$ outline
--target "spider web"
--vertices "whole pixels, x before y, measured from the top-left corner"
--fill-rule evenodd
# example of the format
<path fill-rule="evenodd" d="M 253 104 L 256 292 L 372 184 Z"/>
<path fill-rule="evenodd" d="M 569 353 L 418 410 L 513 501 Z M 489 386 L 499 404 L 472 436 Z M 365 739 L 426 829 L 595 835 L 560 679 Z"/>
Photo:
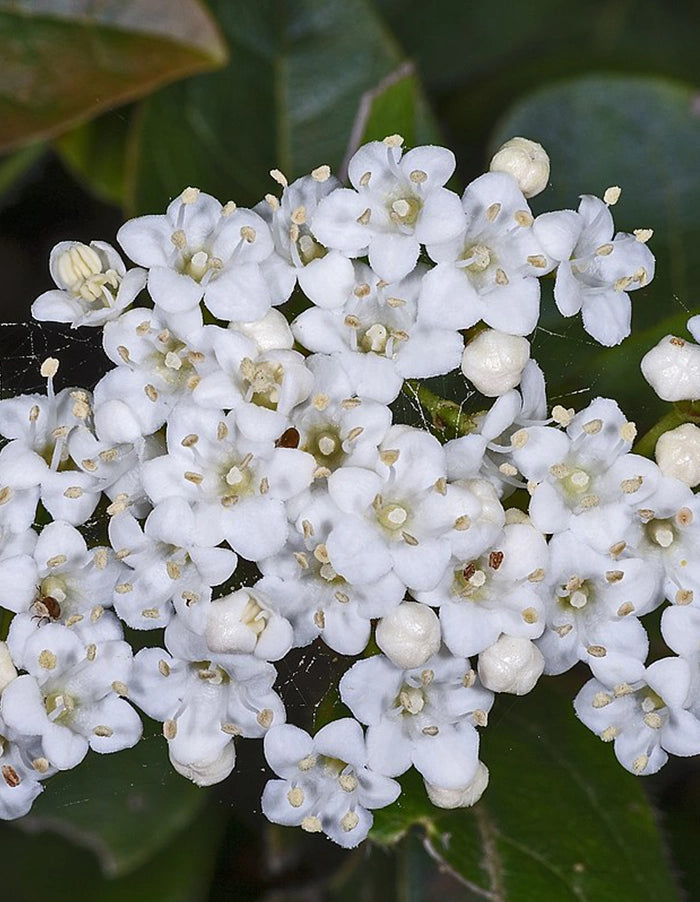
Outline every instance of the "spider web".
<path fill-rule="evenodd" d="M 46 393 L 46 380 L 40 376 L 41 363 L 49 356 L 59 360 L 60 367 L 56 381 L 57 390 L 64 387 L 79 387 L 91 390 L 99 380 L 113 365 L 104 354 L 101 341 L 101 330 L 84 328 L 74 329 L 67 325 L 34 322 L 22 324 L 0 324 L 0 397 L 7 398 L 18 394 L 35 392 Z"/>

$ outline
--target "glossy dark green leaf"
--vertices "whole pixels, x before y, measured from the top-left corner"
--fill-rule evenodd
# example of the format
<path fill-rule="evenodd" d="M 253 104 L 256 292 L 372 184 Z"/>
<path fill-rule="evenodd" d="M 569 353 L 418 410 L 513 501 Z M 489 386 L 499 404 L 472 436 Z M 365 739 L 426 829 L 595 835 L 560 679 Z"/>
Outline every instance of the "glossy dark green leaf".
<path fill-rule="evenodd" d="M 41 142 L 37 142 L 7 155 L 0 162 L 0 205 L 4 202 L 8 193 L 14 188 L 22 177 L 44 153 L 47 147 Z"/>
<path fill-rule="evenodd" d="M 400 52 L 367 0 L 291 0 L 283 4 L 265 0 L 254 4 L 243 0 L 212 0 L 210 5 L 231 48 L 231 65 L 218 72 L 188 80 L 158 93 L 144 103 L 133 137 L 129 191 L 130 206 L 137 212 L 155 212 L 190 183 L 226 200 L 232 197 L 242 204 L 253 204 L 274 187 L 267 173 L 277 167 L 292 179 L 325 162 L 337 169 L 343 160 L 362 95 L 395 70 L 401 61 Z"/>
<path fill-rule="evenodd" d="M 120 206 L 124 200 L 127 140 L 133 109 L 125 107 L 84 123 L 63 135 L 53 143 L 63 161 L 80 182 L 99 198 Z"/>
<path fill-rule="evenodd" d="M 560 71 L 580 71 L 586 68 L 600 67 L 638 71 L 641 64 L 645 70 L 689 77 L 697 73 L 697 8 L 693 0 L 679 0 L 671 6 L 658 4 L 655 0 L 633 0 L 624 4 L 613 0 L 580 0 L 574 6 L 566 0 L 532 0 L 526 4 L 515 4 L 507 0 L 494 0 L 487 4 L 464 3 L 459 0 L 436 0 L 407 16 L 405 0 L 378 0 L 377 5 L 431 87 L 449 89 L 469 80 L 484 80 L 500 72 L 510 72 L 510 80 L 514 87 L 538 67 L 544 70 L 540 80 L 546 80 L 553 62 Z"/>
<path fill-rule="evenodd" d="M 88 851 L 51 832 L 26 833 L 24 822 L 0 825 L 0 861 L 3 865 L 3 898 L 17 902 L 75 902 L 82 899 L 106 902 L 195 902 L 206 899 L 224 825 L 225 811 L 221 808 L 203 812 L 188 828 L 168 837 L 161 849 L 136 869 L 122 876 L 106 876 L 101 872 L 98 860 Z"/>
<path fill-rule="evenodd" d="M 657 802 L 660 808 L 661 818 L 677 872 L 677 878 L 684 891 L 688 900 L 700 899 L 700 859 L 697 853 L 697 814 L 700 804 L 700 763 L 697 759 L 669 762 L 669 767 L 662 772 L 665 778 L 662 786 L 656 795 Z"/>
<path fill-rule="evenodd" d="M 162 737 L 150 735 L 133 748 L 113 755 L 90 754 L 78 768 L 53 777 L 25 820 L 30 829 L 48 829 L 90 849 L 98 855 L 103 871 L 113 876 L 127 873 L 146 861 L 192 821 L 206 800 L 208 794 L 173 771 L 168 759 L 166 744 Z"/>
<path fill-rule="evenodd" d="M 562 0 L 535 0 L 524 4 L 515 4 L 508 0 L 492 0 L 487 4 L 464 3 L 460 0 L 434 0 L 431 4 L 414 9 L 408 15 L 405 0 L 377 0 L 379 8 L 432 87 L 453 86 L 488 69 L 510 63 L 514 52 L 538 42 L 545 21 L 559 9 L 567 5 L 572 18 L 576 18 L 576 9 Z"/>
<path fill-rule="evenodd" d="M 610 899 L 619 902 L 643 902 L 661 899 L 673 902 L 679 898 L 650 806 L 640 781 L 621 769 L 611 750 L 576 721 L 569 699 L 543 685 L 523 699 L 499 698 L 488 728 L 483 732 L 481 757 L 490 769 L 490 786 L 473 809 L 442 811 L 431 806 L 415 773 L 404 778 L 405 793 L 393 807 L 375 813 L 374 839 L 380 842 L 393 844 L 415 823 L 422 828 L 434 855 L 478 892 L 495 902 L 593 902 Z"/>
<path fill-rule="evenodd" d="M 93 0 L 0 0 L 0 57 L 4 66 L 0 88 L 0 150 L 56 134 L 98 112 L 144 95 L 166 83 L 224 62 L 226 51 L 214 21 L 198 0 L 181 0 L 176 4 L 165 0 L 128 0 L 104 3 Z"/>
<path fill-rule="evenodd" d="M 382 140 L 386 135 L 400 134 L 408 147 L 420 144 L 435 144 L 441 141 L 440 128 L 430 109 L 412 63 L 406 62 L 362 97 L 350 138 L 345 162 L 364 143 L 375 140 Z"/>

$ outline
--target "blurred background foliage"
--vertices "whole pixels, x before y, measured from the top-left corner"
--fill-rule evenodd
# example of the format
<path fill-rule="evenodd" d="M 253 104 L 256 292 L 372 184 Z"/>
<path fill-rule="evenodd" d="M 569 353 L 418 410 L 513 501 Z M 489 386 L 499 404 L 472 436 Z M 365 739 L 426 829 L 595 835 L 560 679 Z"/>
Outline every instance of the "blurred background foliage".
<path fill-rule="evenodd" d="M 248 206 L 276 188 L 267 173 L 275 166 L 292 179 L 325 162 L 338 172 L 359 142 L 401 132 L 408 145 L 442 141 L 457 153 L 456 191 L 482 172 L 497 145 L 516 133 L 542 142 L 552 158 L 551 185 L 532 203 L 535 210 L 577 206 L 577 195 L 620 184 L 624 193 L 614 212 L 619 230 L 652 227 L 658 274 L 650 287 L 633 293 L 633 336 L 620 348 L 607 351 L 591 343 L 576 322 L 558 317 L 547 286 L 533 351 L 563 399 L 581 406 L 596 395 L 611 393 L 644 430 L 664 411 L 643 384 L 637 367 L 642 353 L 668 331 L 683 334 L 688 312 L 696 312 L 700 230 L 700 24 L 696 0 L 547 0 L 474 2 L 470 0 L 173 0 L 0 0 L 0 271 L 4 277 L 0 337 L 3 391 L 33 388 L 37 360 L 56 342 L 73 355 L 76 374 L 95 358 L 94 336 L 46 326 L 39 332 L 25 327 L 33 297 L 50 287 L 47 256 L 57 240 L 111 240 L 125 216 L 159 211 L 188 184 Z M 409 775 L 401 802 L 376 816 L 375 843 L 346 854 L 320 838 L 264 824 L 257 800 L 266 776 L 257 743 L 239 743 L 239 766 L 226 784 L 207 794 L 172 774 L 155 725 L 136 749 L 114 756 L 91 756 L 82 766 L 51 781 L 28 819 L 0 826 L 0 859 L 5 897 L 20 902 L 51 898 L 183 902 L 198 900 L 400 900 L 491 900 L 495 902 L 635 902 L 700 898 L 699 828 L 700 765 L 677 760 L 652 779 L 637 780 L 621 770 L 607 748 L 574 719 L 570 702 L 585 674 L 576 672 L 538 687 L 526 700 L 499 698 L 481 742 L 493 781 L 482 801 L 468 811 L 442 812 L 427 806 L 419 782 Z M 284 694 L 294 721 L 310 728 L 312 711 L 325 720 L 333 709 L 333 659 L 311 648 L 280 666 Z"/>

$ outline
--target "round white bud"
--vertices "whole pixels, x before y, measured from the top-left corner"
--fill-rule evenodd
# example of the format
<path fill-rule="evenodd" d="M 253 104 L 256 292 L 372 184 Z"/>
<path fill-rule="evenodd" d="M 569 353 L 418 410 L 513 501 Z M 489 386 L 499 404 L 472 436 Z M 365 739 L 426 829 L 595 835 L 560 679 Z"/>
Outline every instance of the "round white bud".
<path fill-rule="evenodd" d="M 478 664 L 478 675 L 483 685 L 492 691 L 521 695 L 529 693 L 536 684 L 544 669 L 544 658 L 541 652 L 529 639 L 522 637 L 514 637 L 502 634 L 496 642 L 480 654 Z"/>
<path fill-rule="evenodd" d="M 457 789 L 446 789 L 424 780 L 425 789 L 432 804 L 439 808 L 450 809 L 469 807 L 475 804 L 481 797 L 489 782 L 489 771 L 483 763 L 479 760 L 476 773 L 471 782 Z"/>
<path fill-rule="evenodd" d="M 7 645 L 4 641 L 0 641 L 0 695 L 5 687 L 17 677 L 17 671 L 14 664 Z"/>
<path fill-rule="evenodd" d="M 284 315 L 277 310 L 271 309 L 262 319 L 252 322 L 245 322 L 231 323 L 230 327 L 252 339 L 256 343 L 261 354 L 271 350 L 291 349 L 294 343 L 294 339 L 288 323 Z"/>
<path fill-rule="evenodd" d="M 666 401 L 694 400 L 700 398 L 700 346 L 671 335 L 667 335 L 641 359 L 641 369 L 644 376 L 659 397 Z"/>
<path fill-rule="evenodd" d="M 405 670 L 420 667 L 440 649 L 441 633 L 439 619 L 433 610 L 426 605 L 416 602 L 404 602 L 379 621 L 376 630 L 376 642 L 383 653 L 398 667 Z"/>
<path fill-rule="evenodd" d="M 694 424 L 686 423 L 661 435 L 656 444 L 655 455 L 658 466 L 664 475 L 674 477 L 692 488 L 700 484 L 700 428 Z"/>
<path fill-rule="evenodd" d="M 463 353 L 461 367 L 463 373 L 481 393 L 487 397 L 499 397 L 519 384 L 524 369 L 530 357 L 530 343 L 526 338 L 501 332 L 493 329 L 486 329 L 481 332 L 468 344 Z"/>
<path fill-rule="evenodd" d="M 209 786 L 223 781 L 230 775 L 235 764 L 235 749 L 233 741 L 229 741 L 224 747 L 218 757 L 211 761 L 197 761 L 185 763 L 178 760 L 170 753 L 170 760 L 173 767 L 177 772 L 199 786 Z"/>
<path fill-rule="evenodd" d="M 506 172 L 515 178 L 524 196 L 530 198 L 540 193 L 548 184 L 550 172 L 550 161 L 547 153 L 540 144 L 522 137 L 514 137 L 502 145 L 493 157 L 489 167 L 490 171 Z"/>

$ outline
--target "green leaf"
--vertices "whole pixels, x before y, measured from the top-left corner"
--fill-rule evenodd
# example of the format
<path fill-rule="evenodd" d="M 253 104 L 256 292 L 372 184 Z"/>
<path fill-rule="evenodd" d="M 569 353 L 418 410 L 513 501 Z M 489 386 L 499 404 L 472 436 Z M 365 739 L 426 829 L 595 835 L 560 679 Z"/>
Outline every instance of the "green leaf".
<path fill-rule="evenodd" d="M 231 63 L 226 69 L 169 87 L 145 101 L 133 134 L 128 202 L 134 212 L 154 212 L 190 183 L 225 200 L 231 197 L 243 204 L 256 203 L 272 186 L 268 172 L 277 167 L 292 179 L 325 162 L 337 170 L 343 160 L 349 135 L 363 94 L 396 69 L 402 57 L 367 0 L 291 0 L 283 4 L 265 0 L 254 4 L 243 0 L 212 0 L 211 6 L 231 47 Z"/>
<path fill-rule="evenodd" d="M 227 55 L 215 23 L 197 0 L 170 3 L 165 0 L 128 0 L 124 2 L 97 3 L 92 0 L 0 0 L 0 58 L 3 62 L 3 76 L 0 85 L 0 150 L 56 134 L 98 112 L 144 95 L 169 82 L 222 63 Z"/>
<path fill-rule="evenodd" d="M 188 828 L 168 837 L 167 843 L 146 862 L 128 874 L 117 876 L 105 876 L 100 870 L 98 861 L 91 853 L 72 844 L 65 838 L 47 832 L 25 833 L 25 822 L 0 825 L 0 843 L 3 863 L 12 865 L 3 869 L 3 898 L 25 902 L 76 902 L 77 898 L 104 902 L 189 902 L 206 899 L 224 824 L 224 810 L 208 808 Z"/>
<path fill-rule="evenodd" d="M 127 138 L 131 121 L 132 109 L 124 108 L 93 119 L 64 134 L 53 143 L 65 164 L 82 183 L 99 198 L 120 206 L 124 199 Z"/>
<path fill-rule="evenodd" d="M 44 153 L 47 147 L 41 142 L 37 142 L 5 156 L 0 162 L 0 205 L 4 202 L 7 194 L 15 187 L 22 177 Z"/>
<path fill-rule="evenodd" d="M 207 794 L 174 771 L 169 763 L 166 745 L 161 736 L 149 735 L 133 748 L 113 755 L 90 754 L 77 769 L 53 776 L 25 820 L 30 829 L 49 829 L 92 850 L 99 858 L 103 871 L 110 876 L 125 874 L 146 861 L 176 834 L 191 822 L 206 800 Z"/>
<path fill-rule="evenodd" d="M 386 135 L 399 134 L 404 138 L 408 147 L 424 144 L 435 144 L 441 141 L 440 128 L 430 109 L 412 63 L 406 62 L 362 97 L 355 122 L 353 126 L 345 161 L 342 169 L 346 170 L 348 160 L 362 144 L 375 140 L 382 140 Z"/>
<path fill-rule="evenodd" d="M 450 87 L 491 68 L 512 64 L 512 54 L 539 41 L 544 22 L 559 8 L 566 6 L 571 18 L 575 18 L 577 9 L 565 0 L 531 0 L 527 3 L 518 4 L 508 0 L 492 0 L 487 4 L 466 3 L 461 0 L 431 0 L 428 25 L 425 15 L 407 15 L 405 0 L 378 0 L 378 6 L 407 51 L 415 60 L 432 88 Z"/>
<path fill-rule="evenodd" d="M 490 771 L 490 785 L 474 808 L 446 811 L 431 807 L 418 776 L 410 772 L 402 781 L 406 791 L 393 807 L 376 812 L 373 839 L 393 845 L 414 823 L 422 827 L 433 854 L 476 892 L 496 902 L 593 902 L 604 899 L 633 902 L 679 899 L 677 890 L 665 861 L 664 849 L 640 781 L 621 769 L 611 750 L 576 720 L 569 701 L 543 684 L 527 697 L 512 700 L 501 697 L 482 738 L 482 757 Z"/>
<path fill-rule="evenodd" d="M 378 6 L 431 88 L 451 88 L 468 80 L 487 79 L 505 73 L 512 87 L 519 87 L 540 68 L 540 82 L 550 76 L 553 62 L 560 73 L 596 67 L 639 71 L 641 60 L 646 71 L 664 73 L 690 79 L 697 75 L 697 7 L 694 0 L 678 0 L 672 5 L 661 5 L 655 0 L 634 0 L 625 4 L 612 0 L 579 0 L 575 5 L 565 0 L 532 0 L 525 4 L 515 4 L 508 0 L 492 0 L 487 4 L 465 3 L 461 0 L 432 0 L 429 27 L 424 16 L 407 14 L 404 0 L 378 0 Z"/>

